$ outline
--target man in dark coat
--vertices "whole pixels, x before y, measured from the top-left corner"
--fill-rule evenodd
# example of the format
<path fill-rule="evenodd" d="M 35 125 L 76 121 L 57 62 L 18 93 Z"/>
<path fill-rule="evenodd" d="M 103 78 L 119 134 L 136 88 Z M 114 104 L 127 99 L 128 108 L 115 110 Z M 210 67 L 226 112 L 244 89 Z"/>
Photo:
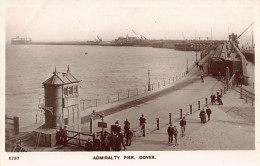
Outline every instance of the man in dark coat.
<path fill-rule="evenodd" d="M 205 123 L 206 121 L 206 113 L 203 108 L 200 113 L 200 118 L 202 123 Z"/>
<path fill-rule="evenodd" d="M 210 116 L 212 112 L 210 108 L 207 106 L 206 112 L 208 117 L 208 121 L 210 121 Z"/>
<path fill-rule="evenodd" d="M 63 145 L 66 145 L 67 143 L 67 126 L 64 126 L 63 130 L 62 128 L 61 131 L 62 139 Z"/>
<path fill-rule="evenodd" d="M 211 97 L 210 95 L 211 101 L 212 106 L 214 104 L 216 104 L 216 97 L 214 93 L 212 91 Z"/>
<path fill-rule="evenodd" d="M 171 123 L 170 125 L 167 129 L 168 137 L 168 143 L 172 143 L 173 139 L 173 128 Z"/>
<path fill-rule="evenodd" d="M 129 129 L 130 130 L 127 130 L 125 134 L 126 136 L 126 146 L 131 146 L 131 140 L 133 136 L 133 132 Z"/>
<path fill-rule="evenodd" d="M 62 135 L 59 128 L 58 127 L 56 134 L 55 139 L 56 137 L 56 145 L 61 145 L 62 143 Z"/>
<path fill-rule="evenodd" d="M 109 148 L 111 151 L 115 151 L 116 149 L 115 150 L 116 139 L 116 135 L 112 133 L 108 138 L 109 144 Z"/>
<path fill-rule="evenodd" d="M 145 131 L 144 132 L 145 127 L 146 119 L 145 120 L 143 113 L 139 119 L 141 128 L 141 132 L 144 133 Z"/>
<path fill-rule="evenodd" d="M 124 122 L 124 135 L 126 135 L 126 133 L 130 128 L 130 123 L 127 118 Z"/>
<path fill-rule="evenodd" d="M 116 138 L 115 146 L 115 150 L 118 151 L 120 151 L 122 148 L 123 145 L 124 149 L 125 151 L 126 149 L 123 138 L 124 138 L 123 134 L 120 132 L 119 132 Z"/>
<path fill-rule="evenodd" d="M 88 151 L 93 151 L 93 145 L 90 138 L 89 137 L 85 145 L 85 150 Z"/>
<path fill-rule="evenodd" d="M 93 149 L 96 151 L 100 151 L 101 149 L 101 142 L 99 138 L 97 137 L 99 137 L 98 134 L 96 138 L 93 142 Z"/>
<path fill-rule="evenodd" d="M 186 122 L 185 118 L 184 116 L 180 122 L 181 129 L 182 133 L 182 137 L 185 136 Z"/>

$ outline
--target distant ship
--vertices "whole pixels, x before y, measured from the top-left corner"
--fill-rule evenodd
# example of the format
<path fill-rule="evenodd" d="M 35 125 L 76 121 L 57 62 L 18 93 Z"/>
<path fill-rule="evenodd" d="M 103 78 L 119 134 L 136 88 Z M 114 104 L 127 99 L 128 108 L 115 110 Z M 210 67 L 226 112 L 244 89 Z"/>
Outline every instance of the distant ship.
<path fill-rule="evenodd" d="M 32 42 L 31 38 L 26 38 L 28 37 L 24 38 L 20 38 L 18 35 L 16 38 L 12 38 L 11 40 L 11 44 L 28 44 Z"/>

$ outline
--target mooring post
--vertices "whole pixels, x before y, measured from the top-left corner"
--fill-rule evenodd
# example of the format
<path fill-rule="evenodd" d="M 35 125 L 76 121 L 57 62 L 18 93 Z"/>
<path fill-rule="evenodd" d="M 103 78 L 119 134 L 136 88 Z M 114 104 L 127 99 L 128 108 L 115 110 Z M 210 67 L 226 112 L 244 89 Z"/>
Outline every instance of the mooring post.
<path fill-rule="evenodd" d="M 157 130 L 159 130 L 159 118 L 157 118 L 156 122 L 157 120 Z"/>
<path fill-rule="evenodd" d="M 172 115 L 173 114 L 169 113 L 169 124 L 173 123 L 172 122 Z"/>
<path fill-rule="evenodd" d="M 93 133 L 93 117 L 90 117 L 90 133 Z"/>
<path fill-rule="evenodd" d="M 198 101 L 198 110 L 200 110 L 200 101 Z"/>
<path fill-rule="evenodd" d="M 182 119 L 182 109 L 180 109 L 180 119 Z"/>
<path fill-rule="evenodd" d="M 192 105 L 190 105 L 190 114 L 192 114 Z"/>
<path fill-rule="evenodd" d="M 19 117 L 14 116 L 16 117 L 12 118 L 14 119 L 14 134 L 19 134 Z"/>

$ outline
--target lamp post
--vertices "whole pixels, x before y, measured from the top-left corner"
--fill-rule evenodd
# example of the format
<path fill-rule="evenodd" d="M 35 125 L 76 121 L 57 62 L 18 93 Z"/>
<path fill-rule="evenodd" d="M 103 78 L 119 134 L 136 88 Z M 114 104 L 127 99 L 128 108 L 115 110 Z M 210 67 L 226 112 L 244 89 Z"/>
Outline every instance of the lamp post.
<path fill-rule="evenodd" d="M 102 111 L 102 114 L 96 113 L 94 109 L 93 112 L 90 114 L 93 116 L 99 115 L 97 116 L 101 117 L 102 123 L 104 123 L 104 113 Z M 104 128 L 102 126 L 102 136 L 104 132 Z"/>

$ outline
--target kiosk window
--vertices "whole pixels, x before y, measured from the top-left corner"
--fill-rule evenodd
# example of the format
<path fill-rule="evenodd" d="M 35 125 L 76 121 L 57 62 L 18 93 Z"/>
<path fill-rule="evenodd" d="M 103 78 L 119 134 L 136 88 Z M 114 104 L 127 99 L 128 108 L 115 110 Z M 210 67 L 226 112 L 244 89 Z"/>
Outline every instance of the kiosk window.
<path fill-rule="evenodd" d="M 74 94 L 78 94 L 78 86 L 74 86 Z"/>
<path fill-rule="evenodd" d="M 73 95 L 73 86 L 72 86 L 70 87 L 69 88 L 69 95 Z"/>
<path fill-rule="evenodd" d="M 68 87 L 65 87 L 64 90 L 64 95 L 67 96 L 68 96 Z"/>

